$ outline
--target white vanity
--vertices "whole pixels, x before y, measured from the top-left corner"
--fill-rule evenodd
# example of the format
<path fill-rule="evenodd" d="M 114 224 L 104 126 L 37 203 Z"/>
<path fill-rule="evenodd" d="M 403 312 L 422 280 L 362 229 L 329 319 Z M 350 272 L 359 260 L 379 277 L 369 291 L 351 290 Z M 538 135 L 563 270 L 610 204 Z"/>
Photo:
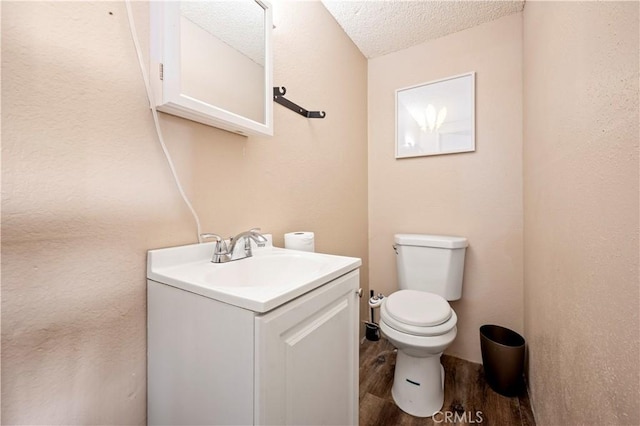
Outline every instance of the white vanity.
<path fill-rule="evenodd" d="M 358 299 L 360 259 L 281 249 L 270 246 L 254 249 L 253 257 L 222 264 L 210 263 L 214 244 L 210 243 L 148 251 L 148 424 L 153 424 L 334 425 L 356 425 L 358 421 Z"/>

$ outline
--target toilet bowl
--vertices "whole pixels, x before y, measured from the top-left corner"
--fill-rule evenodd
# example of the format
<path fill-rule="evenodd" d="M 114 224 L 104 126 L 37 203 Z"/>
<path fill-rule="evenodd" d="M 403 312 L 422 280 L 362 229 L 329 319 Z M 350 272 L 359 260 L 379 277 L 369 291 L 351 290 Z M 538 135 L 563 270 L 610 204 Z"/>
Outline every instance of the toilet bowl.
<path fill-rule="evenodd" d="M 380 307 L 380 330 L 398 350 L 392 390 L 392 395 L 399 408 L 412 415 L 420 417 L 430 417 L 442 409 L 444 398 L 444 370 L 440 363 L 440 355 L 455 339 L 457 332 L 457 316 L 448 302 L 462 298 L 462 289 L 465 253 L 468 243 L 465 237 L 419 234 L 396 234 L 394 237 L 399 290 L 384 299 Z"/>
<path fill-rule="evenodd" d="M 440 363 L 440 357 L 443 352 L 455 339 L 457 332 L 457 316 L 446 300 L 439 295 L 417 290 L 400 290 L 385 298 L 380 308 L 380 328 L 389 341 L 398 349 L 392 392 L 393 399 L 402 410 L 412 415 L 420 417 L 429 417 L 441 410 L 444 400 L 444 371 Z"/>

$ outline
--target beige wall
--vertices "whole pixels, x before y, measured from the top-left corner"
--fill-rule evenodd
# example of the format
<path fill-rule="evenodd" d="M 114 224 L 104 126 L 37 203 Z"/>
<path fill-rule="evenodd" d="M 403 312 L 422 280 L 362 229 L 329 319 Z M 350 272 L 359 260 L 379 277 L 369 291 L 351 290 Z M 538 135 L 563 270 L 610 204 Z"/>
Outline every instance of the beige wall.
<path fill-rule="evenodd" d="M 447 352 L 469 360 L 480 362 L 479 326 L 486 323 L 496 323 L 522 332 L 522 108 L 522 75 L 521 14 L 515 14 L 495 21 L 369 61 L 369 165 L 370 287 L 388 294 L 397 289 L 395 257 L 392 247 L 394 233 L 427 233 L 464 236 L 469 239 L 462 299 L 451 304 L 458 315 L 458 337 Z M 394 95 L 396 89 L 464 73 L 476 70 L 476 152 L 396 160 L 394 156 L 395 136 Z"/>
<path fill-rule="evenodd" d="M 8 424 L 143 424 L 145 420 L 145 257 L 147 249 L 195 242 L 195 225 L 176 190 L 156 138 L 122 2 L 71 2 L 59 3 L 2 2 L 2 420 Z M 364 258 L 363 285 L 367 283 L 367 195 L 366 60 L 319 3 L 276 3 L 274 85 L 286 86 L 292 99 L 307 107 L 327 110 L 325 120 L 309 120 L 274 104 L 275 137 L 271 138 L 247 138 L 170 116 L 161 117 L 165 137 L 180 174 L 207 231 L 230 235 L 257 225 L 275 235 L 275 244 L 283 244 L 283 233 L 295 230 L 316 231 L 316 250 Z M 134 3 L 140 33 L 147 34 L 146 3 Z"/>
<path fill-rule="evenodd" d="M 638 153 L 639 123 L 639 3 L 581 2 L 549 3 L 527 2 L 524 13 L 524 90 L 525 330 L 529 345 L 529 381 L 538 424 L 572 425 L 583 424 L 640 425 L 639 326 L 638 222 L 639 218 Z"/>

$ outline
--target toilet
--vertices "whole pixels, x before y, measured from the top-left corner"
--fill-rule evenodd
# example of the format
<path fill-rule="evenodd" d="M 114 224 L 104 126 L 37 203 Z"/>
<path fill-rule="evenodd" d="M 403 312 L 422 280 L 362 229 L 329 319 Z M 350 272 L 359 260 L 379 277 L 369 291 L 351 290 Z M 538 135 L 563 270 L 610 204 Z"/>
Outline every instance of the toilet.
<path fill-rule="evenodd" d="M 380 329 L 390 342 L 398 349 L 392 391 L 393 398 L 399 408 L 416 417 L 429 417 L 441 410 L 444 400 L 444 370 L 440 363 L 441 354 L 455 339 L 457 332 L 457 316 L 448 302 L 461 298 L 465 254 L 468 243 L 466 238 L 460 237 L 417 234 L 396 234 L 394 248 L 397 255 L 397 271 L 400 290 L 383 299 L 380 309 Z"/>

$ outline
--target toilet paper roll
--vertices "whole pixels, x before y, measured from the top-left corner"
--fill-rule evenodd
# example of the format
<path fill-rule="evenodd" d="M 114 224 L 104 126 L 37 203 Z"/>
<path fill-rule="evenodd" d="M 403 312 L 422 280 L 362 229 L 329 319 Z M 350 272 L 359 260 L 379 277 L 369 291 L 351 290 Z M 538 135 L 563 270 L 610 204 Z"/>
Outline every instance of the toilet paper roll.
<path fill-rule="evenodd" d="M 304 251 L 311 252 L 315 252 L 314 233 L 312 232 L 292 232 L 284 235 L 285 243 L 285 248 L 288 249 Z"/>

